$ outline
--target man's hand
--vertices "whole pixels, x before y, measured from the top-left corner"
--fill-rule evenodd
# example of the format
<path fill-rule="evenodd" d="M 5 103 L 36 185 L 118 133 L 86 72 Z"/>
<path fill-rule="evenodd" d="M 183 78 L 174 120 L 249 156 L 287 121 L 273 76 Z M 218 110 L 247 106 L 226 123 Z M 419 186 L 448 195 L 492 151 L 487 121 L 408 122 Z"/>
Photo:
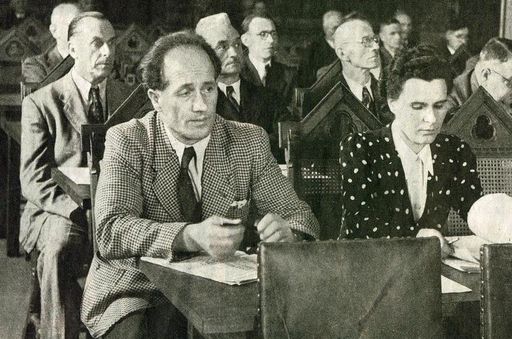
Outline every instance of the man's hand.
<path fill-rule="evenodd" d="M 453 253 L 453 250 L 441 233 L 437 230 L 436 229 L 426 228 L 427 229 L 422 229 L 418 232 L 417 237 L 436 237 L 439 239 L 441 247 L 441 255 L 442 259 L 446 258 L 447 257 Z"/>
<path fill-rule="evenodd" d="M 289 223 L 280 216 L 276 214 L 269 213 L 260 220 L 256 226 L 261 240 L 265 242 L 292 242 L 296 240 L 291 230 Z"/>
<path fill-rule="evenodd" d="M 183 231 L 181 245 L 184 247 L 183 250 L 192 251 L 197 251 L 202 250 L 206 252 L 211 256 L 215 258 L 224 258 L 233 255 L 238 248 L 243 238 L 244 232 L 244 227 L 241 223 L 241 219 L 231 219 L 218 216 L 212 216 L 200 223 L 187 225 Z"/>

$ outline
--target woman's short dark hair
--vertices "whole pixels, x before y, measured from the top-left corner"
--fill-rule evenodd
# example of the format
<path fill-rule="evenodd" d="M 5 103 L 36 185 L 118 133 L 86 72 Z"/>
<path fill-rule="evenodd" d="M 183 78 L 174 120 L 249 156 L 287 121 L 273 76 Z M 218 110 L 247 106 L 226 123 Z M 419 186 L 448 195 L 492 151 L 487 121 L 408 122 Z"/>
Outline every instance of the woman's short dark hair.
<path fill-rule="evenodd" d="M 141 73 L 142 82 L 148 89 L 161 90 L 165 89 L 169 83 L 169 79 L 164 79 L 164 59 L 168 52 L 173 49 L 184 46 L 197 48 L 206 52 L 214 68 L 216 79 L 221 72 L 221 63 L 215 52 L 207 42 L 200 36 L 190 31 L 181 31 L 160 37 L 153 45 L 148 52 L 143 58 L 139 66 Z"/>
<path fill-rule="evenodd" d="M 445 80 L 447 87 L 449 93 L 453 84 L 452 77 L 452 72 L 449 63 L 443 58 L 438 55 L 435 47 L 428 45 L 420 45 L 415 47 L 401 51 L 395 58 L 389 67 L 386 82 L 387 97 L 390 99 L 397 99 L 403 91 L 403 87 L 406 81 L 412 78 L 421 79 L 427 81 L 431 81 L 435 79 L 441 79 Z"/>

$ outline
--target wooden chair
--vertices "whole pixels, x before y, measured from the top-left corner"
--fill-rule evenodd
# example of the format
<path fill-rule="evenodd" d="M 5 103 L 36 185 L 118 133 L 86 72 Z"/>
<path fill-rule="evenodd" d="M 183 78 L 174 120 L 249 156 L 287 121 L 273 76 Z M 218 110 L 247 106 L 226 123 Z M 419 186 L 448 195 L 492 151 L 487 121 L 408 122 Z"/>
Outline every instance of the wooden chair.
<path fill-rule="evenodd" d="M 265 339 L 280 338 L 442 338 L 441 285 L 440 253 L 438 240 L 433 238 L 382 239 L 329 241 L 312 243 L 264 243 L 260 246 L 259 259 L 259 282 L 261 333 Z"/>
<path fill-rule="evenodd" d="M 143 85 L 138 85 L 127 98 L 108 119 L 104 124 L 90 124 L 82 125 L 81 133 L 82 141 L 82 150 L 87 153 L 88 165 L 90 177 L 91 199 L 91 215 L 88 232 L 90 244 L 92 244 L 93 253 L 96 253 L 97 249 L 95 219 L 95 214 L 94 210 L 96 189 L 100 173 L 100 162 L 103 158 L 105 137 L 108 129 L 115 125 L 129 120 L 133 118 L 140 118 L 152 108 Z"/>
<path fill-rule="evenodd" d="M 457 135 L 469 143 L 477 158 L 477 167 L 480 177 L 484 194 L 495 193 L 506 193 L 512 196 L 512 146 L 510 142 L 512 135 L 512 115 L 506 111 L 505 107 L 495 101 L 481 86 L 461 107 L 451 120 L 444 126 L 443 133 Z M 465 221 L 452 211 L 448 219 L 448 235 L 465 235 L 472 234 Z"/>
<path fill-rule="evenodd" d="M 512 244 L 491 244 L 482 246 L 481 251 L 481 277 L 481 337 L 485 339 L 511 338 L 512 334 L 512 319 L 509 312 L 512 308 L 512 271 L 511 267 L 512 257 Z"/>
<path fill-rule="evenodd" d="M 340 200 L 341 194 L 341 173 L 339 163 L 339 143 L 350 133 L 377 129 L 383 126 L 382 122 L 361 104 L 361 103 L 339 79 L 341 68 L 335 63 L 324 77 L 304 92 L 302 107 L 295 107 L 294 112 L 305 113 L 304 109 L 309 110 L 303 119 L 299 122 L 292 122 L 280 123 L 279 129 L 280 137 L 280 147 L 285 149 L 285 156 L 288 168 L 288 176 L 292 182 L 296 191 L 301 198 L 309 203 L 322 226 L 320 239 L 336 239 L 339 235 L 341 216 Z M 295 102 L 298 106 L 301 102 L 300 95 L 296 94 Z"/>

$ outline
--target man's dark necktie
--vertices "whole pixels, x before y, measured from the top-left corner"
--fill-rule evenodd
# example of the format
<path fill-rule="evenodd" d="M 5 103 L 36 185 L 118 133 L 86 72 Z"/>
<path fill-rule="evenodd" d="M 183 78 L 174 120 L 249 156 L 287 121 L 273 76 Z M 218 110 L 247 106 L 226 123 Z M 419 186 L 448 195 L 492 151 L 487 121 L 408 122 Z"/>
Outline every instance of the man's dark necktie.
<path fill-rule="evenodd" d="M 268 78 L 269 80 L 269 75 L 271 67 L 271 65 L 270 64 L 266 64 L 265 67 L 265 75 L 263 79 L 263 81 L 262 81 L 264 86 L 267 86 Z"/>
<path fill-rule="evenodd" d="M 238 112 L 240 111 L 240 107 L 237 101 L 234 96 L 234 90 L 233 86 L 228 86 L 227 85 L 226 90 L 227 97 L 231 104 L 235 107 Z"/>
<path fill-rule="evenodd" d="M 192 222 L 196 222 L 200 221 L 201 215 L 200 205 L 195 196 L 193 184 L 188 172 L 189 164 L 191 160 L 195 157 L 195 152 L 193 147 L 186 147 L 183 154 L 177 185 L 178 198 L 180 205 L 180 209 L 185 221 Z"/>
<path fill-rule="evenodd" d="M 91 87 L 89 94 L 89 102 L 90 104 L 88 114 L 88 118 L 92 124 L 100 124 L 104 122 L 103 108 L 102 105 L 99 91 L 99 87 Z"/>
<path fill-rule="evenodd" d="M 362 104 L 371 112 L 375 114 L 374 102 L 372 97 L 367 88 L 368 87 L 363 87 L 362 94 Z"/>

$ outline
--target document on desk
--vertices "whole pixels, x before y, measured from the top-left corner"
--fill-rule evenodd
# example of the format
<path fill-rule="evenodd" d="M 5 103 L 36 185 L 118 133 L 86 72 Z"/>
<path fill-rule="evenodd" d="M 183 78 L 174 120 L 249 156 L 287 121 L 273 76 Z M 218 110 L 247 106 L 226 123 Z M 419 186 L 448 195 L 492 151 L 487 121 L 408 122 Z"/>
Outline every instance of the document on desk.
<path fill-rule="evenodd" d="M 462 293 L 471 292 L 471 289 L 463 285 L 444 276 L 441 276 L 441 284 L 442 294 L 453 293 Z"/>
<path fill-rule="evenodd" d="M 222 261 L 216 260 L 207 255 L 199 255 L 183 261 L 175 262 L 170 262 L 166 259 L 158 258 L 142 257 L 141 260 L 156 264 L 182 272 L 194 275 L 219 282 L 231 285 L 239 285 L 256 281 L 257 279 L 257 258 L 256 254 L 249 255 L 238 250 L 233 257 Z"/>

